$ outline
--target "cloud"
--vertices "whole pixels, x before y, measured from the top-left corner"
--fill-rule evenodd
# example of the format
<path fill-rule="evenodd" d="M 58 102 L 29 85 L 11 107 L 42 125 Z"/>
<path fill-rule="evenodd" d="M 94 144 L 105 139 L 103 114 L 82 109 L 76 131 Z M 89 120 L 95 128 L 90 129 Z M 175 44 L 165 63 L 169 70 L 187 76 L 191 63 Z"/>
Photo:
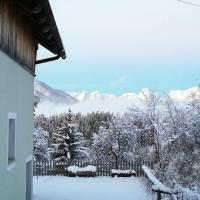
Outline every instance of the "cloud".
<path fill-rule="evenodd" d="M 111 87 L 114 88 L 115 88 L 123 84 L 127 81 L 127 77 L 123 76 L 120 77 L 116 80 L 112 82 L 111 83 Z"/>
<path fill-rule="evenodd" d="M 127 111 L 129 107 L 132 107 L 137 104 L 137 105 L 141 105 L 140 104 L 139 100 L 138 102 L 130 100 L 124 100 L 116 99 L 111 101 L 107 100 L 84 101 L 71 105 L 60 104 L 56 105 L 51 103 L 43 102 L 45 103 L 40 103 L 36 109 L 36 110 L 35 114 L 38 115 L 43 114 L 46 116 L 56 115 L 59 114 L 67 112 L 70 108 L 74 114 L 79 112 L 83 114 L 87 114 L 93 112 L 101 111 L 106 112 L 111 112 L 117 114 L 123 114 Z"/>

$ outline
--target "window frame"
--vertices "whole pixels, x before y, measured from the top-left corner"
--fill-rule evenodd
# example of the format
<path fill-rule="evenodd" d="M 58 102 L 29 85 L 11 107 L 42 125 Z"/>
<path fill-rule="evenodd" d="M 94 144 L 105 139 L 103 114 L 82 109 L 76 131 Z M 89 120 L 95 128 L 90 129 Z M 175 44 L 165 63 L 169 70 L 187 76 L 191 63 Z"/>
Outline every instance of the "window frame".
<path fill-rule="evenodd" d="M 17 118 L 16 113 L 8 113 L 8 129 L 7 134 L 8 132 L 7 149 L 7 170 L 9 170 L 13 169 L 16 165 L 16 120 Z M 14 149 L 14 159 L 9 159 L 10 145 L 10 120 L 14 120 L 14 146 L 15 144 Z"/>

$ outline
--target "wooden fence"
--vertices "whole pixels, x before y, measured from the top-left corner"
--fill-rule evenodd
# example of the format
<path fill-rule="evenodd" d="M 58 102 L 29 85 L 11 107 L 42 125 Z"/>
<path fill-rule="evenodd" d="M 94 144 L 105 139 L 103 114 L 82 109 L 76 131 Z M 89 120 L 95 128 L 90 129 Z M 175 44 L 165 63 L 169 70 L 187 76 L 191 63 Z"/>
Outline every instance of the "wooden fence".
<path fill-rule="evenodd" d="M 33 175 L 36 176 L 62 176 L 67 173 L 66 172 L 67 167 L 75 165 L 76 166 L 83 167 L 88 165 L 92 165 L 97 167 L 97 170 L 96 175 L 99 176 L 111 176 L 111 171 L 112 169 L 116 169 L 116 165 L 114 163 L 102 162 L 60 162 L 52 161 L 48 162 L 34 161 L 33 168 Z M 120 162 L 117 167 L 118 169 L 123 170 L 135 170 L 136 174 L 136 176 L 144 176 L 144 172 L 142 169 L 142 165 L 146 164 L 145 165 L 151 167 L 150 162 L 144 161 L 139 161 L 135 162 Z"/>
<path fill-rule="evenodd" d="M 181 192 L 176 189 L 171 188 L 167 187 L 160 182 L 151 171 L 147 166 L 143 165 L 142 168 L 145 174 L 145 177 L 149 179 L 148 180 L 152 183 L 152 191 L 156 193 L 157 195 L 157 200 L 161 200 L 162 199 L 162 195 L 170 195 L 172 199 L 173 197 L 173 195 L 178 194 Z"/>

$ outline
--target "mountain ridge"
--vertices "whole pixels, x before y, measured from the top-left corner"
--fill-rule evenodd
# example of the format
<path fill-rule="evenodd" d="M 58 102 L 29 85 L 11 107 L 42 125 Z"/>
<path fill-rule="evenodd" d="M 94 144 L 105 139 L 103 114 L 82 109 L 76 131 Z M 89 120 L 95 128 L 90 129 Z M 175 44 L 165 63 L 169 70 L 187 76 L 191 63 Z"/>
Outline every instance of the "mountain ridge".
<path fill-rule="evenodd" d="M 154 94 L 158 95 L 162 97 L 161 95 L 155 92 L 154 92 L 147 88 L 145 88 L 140 91 L 141 92 L 136 93 L 132 92 L 127 92 L 122 94 L 118 96 L 111 93 L 102 93 L 98 91 L 88 92 L 85 91 L 85 90 L 81 92 L 69 92 L 67 93 L 76 99 L 80 102 L 82 101 L 93 100 L 105 100 L 107 97 L 107 100 L 121 99 L 128 100 L 133 100 L 136 98 L 144 99 L 144 95 L 150 95 L 151 93 Z M 184 90 L 171 90 L 167 93 L 166 94 L 174 100 L 183 101 L 191 97 L 193 93 L 195 93 L 200 90 L 199 87 L 194 87 Z"/>
<path fill-rule="evenodd" d="M 98 91 L 90 92 L 83 91 L 78 93 L 76 92 L 65 92 L 61 90 L 55 89 L 40 81 L 35 81 L 34 95 L 39 97 L 40 101 L 36 110 L 36 114 L 43 114 L 48 115 L 57 114 L 65 112 L 70 109 L 74 112 L 80 112 L 85 114 L 90 112 L 101 111 L 117 113 L 122 113 L 126 112 L 128 108 L 133 106 L 138 107 L 144 106 L 141 101 L 141 100 L 145 99 L 145 96 L 155 95 L 163 100 L 166 98 L 159 95 L 159 94 L 154 92 L 149 89 L 145 88 L 138 93 L 134 93 L 128 92 L 121 95 L 117 96 L 113 94 L 106 93 L 102 93 Z M 198 92 L 200 98 L 200 88 L 195 87 L 184 90 L 171 90 L 167 95 L 177 102 L 181 105 L 190 101 L 192 94 Z"/>
<path fill-rule="evenodd" d="M 40 102 L 47 102 L 55 104 L 73 104 L 78 102 L 77 100 L 68 94 L 61 90 L 55 89 L 54 89 L 43 82 L 36 80 L 34 83 L 34 95 L 40 98 Z"/>

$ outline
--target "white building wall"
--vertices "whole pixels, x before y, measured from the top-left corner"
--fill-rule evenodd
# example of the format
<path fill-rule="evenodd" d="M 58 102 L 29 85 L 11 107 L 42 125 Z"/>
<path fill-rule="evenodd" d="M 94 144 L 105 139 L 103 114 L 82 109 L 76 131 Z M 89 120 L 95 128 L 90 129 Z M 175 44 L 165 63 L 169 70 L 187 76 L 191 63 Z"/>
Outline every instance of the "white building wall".
<path fill-rule="evenodd" d="M 0 200 L 26 200 L 26 160 L 29 159 L 32 154 L 33 146 L 32 148 L 33 122 L 33 94 L 34 76 L 27 71 L 6 55 L 0 51 Z M 8 167 L 8 124 L 9 120 L 8 119 L 9 113 L 16 115 L 16 162 Z"/>

